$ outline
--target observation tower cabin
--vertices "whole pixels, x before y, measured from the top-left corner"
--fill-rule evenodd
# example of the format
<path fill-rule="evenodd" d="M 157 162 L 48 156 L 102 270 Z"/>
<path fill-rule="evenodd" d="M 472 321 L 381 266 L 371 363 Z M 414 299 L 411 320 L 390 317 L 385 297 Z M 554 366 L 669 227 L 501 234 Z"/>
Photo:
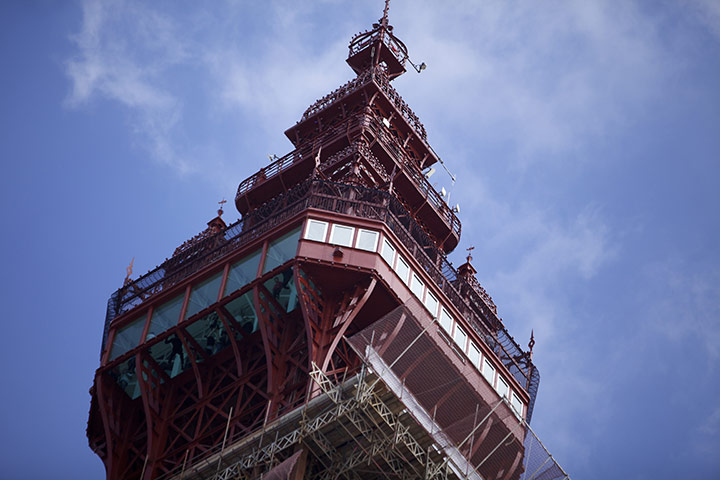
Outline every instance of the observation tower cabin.
<path fill-rule="evenodd" d="M 458 244 L 462 227 L 456 213 L 422 173 L 440 160 L 429 144 L 424 125 L 390 84 L 409 64 L 408 52 L 387 21 L 387 3 L 382 19 L 350 42 L 347 62 L 357 77 L 311 105 L 296 124 L 285 132 L 295 149 L 240 183 L 234 203 L 243 218 L 230 226 L 222 220 L 222 208 L 205 230 L 176 249 L 172 256 L 146 275 L 127 281 L 109 299 L 100 364 L 95 376 L 87 433 L 90 445 L 105 463 L 108 479 L 150 478 L 447 478 L 518 479 L 529 470 L 525 444 L 540 376 L 528 353 L 521 349 L 506 330 L 491 299 L 476 279 L 471 257 L 457 270 L 445 258 Z"/>

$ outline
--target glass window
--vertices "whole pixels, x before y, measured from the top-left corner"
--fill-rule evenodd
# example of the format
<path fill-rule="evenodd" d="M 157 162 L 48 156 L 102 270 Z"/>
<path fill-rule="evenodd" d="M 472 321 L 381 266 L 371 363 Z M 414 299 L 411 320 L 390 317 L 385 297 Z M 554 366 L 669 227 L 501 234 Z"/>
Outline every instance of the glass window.
<path fill-rule="evenodd" d="M 309 219 L 307 223 L 306 229 L 304 237 L 306 239 L 318 241 L 323 242 L 325 241 L 328 227 L 328 223 L 326 222 L 310 219 Z"/>
<path fill-rule="evenodd" d="M 506 380 L 500 375 L 498 375 L 498 378 L 496 390 L 501 397 L 509 398 L 509 386 Z"/>
<path fill-rule="evenodd" d="M 204 350 L 204 354 L 195 353 L 195 358 L 199 361 L 205 356 L 209 356 L 214 355 L 230 344 L 230 341 L 223 325 L 216 312 L 213 311 L 184 328 Z"/>
<path fill-rule="evenodd" d="M 440 313 L 439 322 L 442 328 L 449 334 L 451 333 L 452 329 L 453 319 L 452 317 L 443 306 Z"/>
<path fill-rule="evenodd" d="M 261 255 L 261 250 L 257 250 L 234 264 L 230 268 L 225 289 L 226 295 L 239 289 L 251 282 L 256 278 Z"/>
<path fill-rule="evenodd" d="M 109 359 L 111 361 L 126 353 L 139 345 L 140 339 L 145 323 L 146 313 L 129 324 L 117 330 L 113 343 Z"/>
<path fill-rule="evenodd" d="M 177 335 L 173 333 L 162 341 L 156 343 L 150 347 L 149 352 L 152 357 L 171 378 L 175 377 L 190 366 L 189 356 L 187 354 L 181 340 Z"/>
<path fill-rule="evenodd" d="M 385 260 L 392 269 L 394 264 L 395 249 L 386 237 L 385 239 L 384 237 L 381 255 Z"/>
<path fill-rule="evenodd" d="M 511 405 L 517 416 L 522 417 L 524 408 L 524 404 L 520 398 L 519 398 L 515 392 L 513 392 L 512 395 Z"/>
<path fill-rule="evenodd" d="M 185 316 L 185 320 L 211 305 L 217 302 L 217 298 L 222 280 L 222 272 L 220 272 L 208 279 L 194 286 L 191 291 Z"/>
<path fill-rule="evenodd" d="M 412 280 L 411 291 L 415 294 L 418 299 L 422 301 L 423 299 L 424 283 L 417 274 L 413 272 L 412 276 Z"/>
<path fill-rule="evenodd" d="M 350 247 L 352 245 L 354 233 L 354 228 L 348 226 L 333 224 L 330 240 L 331 245 L 332 244 Z"/>
<path fill-rule="evenodd" d="M 242 330 L 247 334 L 255 332 L 258 328 L 258 320 L 253 299 L 253 291 L 249 291 L 225 305 L 227 311 L 239 325 Z"/>
<path fill-rule="evenodd" d="M 183 293 L 162 305 L 154 309 L 151 319 L 147 339 L 147 341 L 164 332 L 178 323 L 184 297 Z"/>
<path fill-rule="evenodd" d="M 431 293 L 429 289 L 426 293 L 425 301 L 425 305 L 428 309 L 433 317 L 437 316 L 438 301 L 436 297 Z"/>
<path fill-rule="evenodd" d="M 117 383 L 126 393 L 132 399 L 138 398 L 140 395 L 140 390 L 135 368 L 136 360 L 134 356 L 132 356 L 111 370 L 110 375 L 114 378 Z"/>
<path fill-rule="evenodd" d="M 300 234 L 300 227 L 294 230 L 273 241 L 269 244 L 263 269 L 263 273 L 266 273 L 295 257 L 297 250 L 297 245 Z"/>
<path fill-rule="evenodd" d="M 494 385 L 495 368 L 490 361 L 486 358 L 483 363 L 482 374 L 491 385 Z"/>
<path fill-rule="evenodd" d="M 287 312 L 294 310 L 297 305 L 297 293 L 295 283 L 293 276 L 293 272 L 291 268 L 286 269 L 265 282 L 264 285 L 274 298 L 285 310 Z"/>
<path fill-rule="evenodd" d="M 410 268 L 408 264 L 402 256 L 398 255 L 397 263 L 396 264 L 395 271 L 405 284 L 408 284 L 409 275 L 410 271 Z"/>
<path fill-rule="evenodd" d="M 363 229 L 359 229 L 356 244 L 356 248 L 368 251 L 375 252 L 377 247 L 377 242 L 379 234 L 375 231 Z"/>
<path fill-rule="evenodd" d="M 454 333 L 453 338 L 455 342 L 460 348 L 464 353 L 468 335 L 460 326 L 456 324 Z"/>
<path fill-rule="evenodd" d="M 476 366 L 480 366 L 481 354 L 479 347 L 471 340 L 469 346 L 467 354 L 469 359 L 472 364 Z"/>

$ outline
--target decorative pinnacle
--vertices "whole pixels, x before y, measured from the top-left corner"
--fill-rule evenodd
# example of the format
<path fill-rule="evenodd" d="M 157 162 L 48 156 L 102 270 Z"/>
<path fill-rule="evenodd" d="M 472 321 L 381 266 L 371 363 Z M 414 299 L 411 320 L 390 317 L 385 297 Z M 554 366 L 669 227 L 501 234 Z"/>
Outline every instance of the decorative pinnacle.
<path fill-rule="evenodd" d="M 221 206 L 220 207 L 218 210 L 218 216 L 222 216 L 222 215 L 224 212 L 223 207 L 226 202 L 227 204 L 227 201 L 223 198 L 224 199 L 217 203 Z"/>
<path fill-rule="evenodd" d="M 383 17 L 381 19 L 381 23 L 384 27 L 388 25 L 388 16 L 389 6 L 390 0 L 385 0 L 385 5 L 383 13 Z"/>
<path fill-rule="evenodd" d="M 534 330 L 531 330 L 531 337 L 529 343 L 528 342 L 529 352 L 530 358 L 532 358 L 533 348 L 535 344 L 534 335 Z"/>
<path fill-rule="evenodd" d="M 124 284 L 126 285 L 130 282 L 130 278 L 132 274 L 133 271 L 134 257 L 131 260 L 130 264 L 126 268 L 126 279 L 125 277 Z"/>
<path fill-rule="evenodd" d="M 467 258 L 467 262 L 470 263 L 472 260 L 471 251 L 475 249 L 475 247 L 473 246 L 471 246 L 465 250 L 469 251 L 468 252 Z"/>

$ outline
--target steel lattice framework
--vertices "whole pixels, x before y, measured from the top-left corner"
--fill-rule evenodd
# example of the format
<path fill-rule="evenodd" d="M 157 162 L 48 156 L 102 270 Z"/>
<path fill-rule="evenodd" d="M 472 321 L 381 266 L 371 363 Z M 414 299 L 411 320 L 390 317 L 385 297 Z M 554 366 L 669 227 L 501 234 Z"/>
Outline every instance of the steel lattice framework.
<path fill-rule="evenodd" d="M 229 226 L 222 220 L 222 209 L 205 230 L 178 247 L 170 258 L 139 279 L 126 281 L 109 299 L 99 367 L 96 373 L 87 432 L 91 448 L 103 459 L 109 479 L 227 479 L 492 478 L 497 480 L 567 478 L 528 427 L 540 378 L 531 356 L 508 333 L 491 297 L 476 279 L 470 260 L 456 270 L 445 257 L 458 245 L 462 228 L 456 212 L 427 180 L 426 169 L 441 160 L 428 143 L 426 128 L 390 84 L 410 63 L 407 50 L 387 22 L 387 4 L 382 20 L 350 40 L 348 63 L 358 76 L 308 107 L 298 123 L 285 132 L 295 149 L 241 182 L 234 202 L 243 219 Z"/>

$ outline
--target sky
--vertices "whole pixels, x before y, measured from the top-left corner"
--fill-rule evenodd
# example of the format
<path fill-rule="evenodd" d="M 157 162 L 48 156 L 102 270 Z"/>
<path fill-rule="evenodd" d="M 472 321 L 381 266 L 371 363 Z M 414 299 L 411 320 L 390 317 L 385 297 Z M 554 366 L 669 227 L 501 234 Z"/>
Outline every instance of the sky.
<path fill-rule="evenodd" d="M 389 19 L 415 62 L 428 64 L 421 75 L 411 71 L 395 81 L 395 87 L 423 121 L 430 142 L 457 180 L 440 170 L 430 179 L 460 205 L 463 238 L 450 259 L 458 266 L 471 245 L 479 280 L 493 297 L 506 326 L 522 346 L 535 331 L 534 359 L 542 376 L 531 427 L 573 479 L 720 479 L 720 2 L 711 0 L 604 1 L 392 0 Z M 0 193 L 2 200 L 2 334 L 0 345 L 3 385 L 0 406 L 0 479 L 103 479 L 103 465 L 87 446 L 85 431 L 94 372 L 97 368 L 107 297 L 121 285 L 132 258 L 136 277 L 171 256 L 174 248 L 203 229 L 222 199 L 232 200 L 239 181 L 293 148 L 282 132 L 298 120 L 308 105 L 353 77 L 345 61 L 349 38 L 381 17 L 383 1 L 130 1 L 9 1 L 0 2 Z M 233 207 L 226 207 L 226 221 L 240 217 Z"/>

